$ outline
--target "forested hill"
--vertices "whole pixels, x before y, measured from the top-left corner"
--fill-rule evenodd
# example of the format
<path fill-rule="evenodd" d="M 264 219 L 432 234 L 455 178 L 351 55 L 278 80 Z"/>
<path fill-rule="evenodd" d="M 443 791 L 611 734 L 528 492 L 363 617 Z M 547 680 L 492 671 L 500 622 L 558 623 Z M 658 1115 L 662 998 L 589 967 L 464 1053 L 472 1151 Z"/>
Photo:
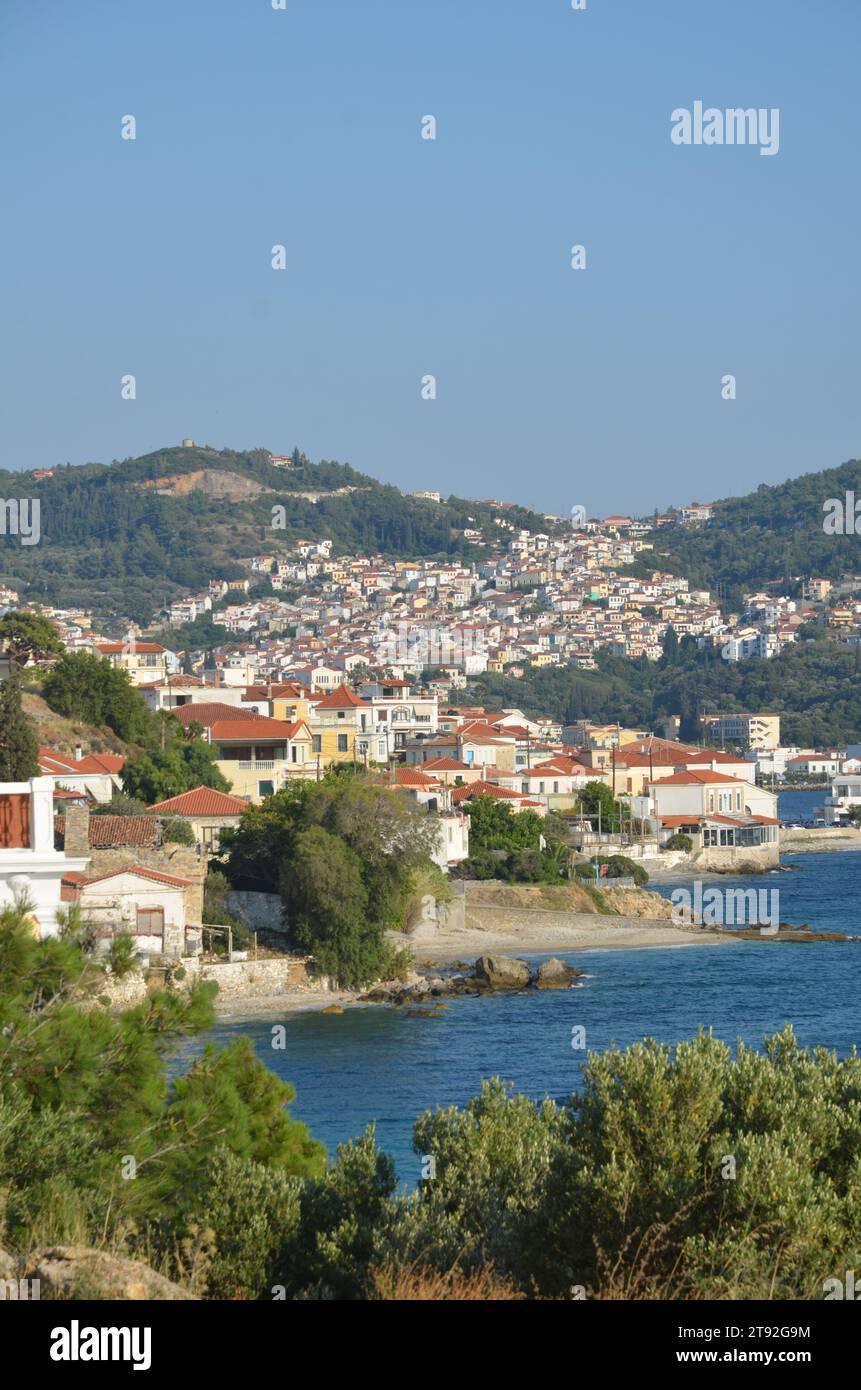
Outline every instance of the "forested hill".
<path fill-rule="evenodd" d="M 855 459 L 831 469 L 802 476 L 774 486 L 762 485 L 746 496 L 715 502 L 711 523 L 659 527 L 650 537 L 655 549 L 648 556 L 645 571 L 655 565 L 688 578 L 693 586 L 720 593 L 726 604 L 740 610 L 743 594 L 760 588 L 769 581 L 780 582 L 787 594 L 800 592 L 802 578 L 821 577 L 837 580 L 845 574 L 861 573 L 861 519 L 858 534 L 830 535 L 823 532 L 824 504 L 833 497 L 844 501 L 848 491 L 861 500 L 861 461 Z M 708 490 L 705 482 L 696 485 L 701 496 Z"/>
<path fill-rule="evenodd" d="M 266 450 L 239 451 L 177 446 L 114 463 L 56 467 L 52 477 L 36 481 L 31 473 L 0 471 L 0 497 L 40 499 L 41 541 L 25 547 L 17 535 L 0 536 L 0 580 L 20 589 L 24 596 L 63 606 L 86 604 L 105 622 L 131 618 L 145 625 L 164 600 L 201 587 L 212 577 L 238 578 L 248 573 L 237 562 L 258 552 L 283 550 L 299 538 L 334 540 L 336 553 L 362 552 L 404 557 L 471 555 L 476 551 L 464 538 L 463 529 L 483 527 L 486 535 L 498 535 L 494 515 L 534 530 L 548 529 L 544 518 L 522 508 L 497 509 L 484 503 L 451 498 L 441 503 L 405 496 L 401 491 L 336 462 L 312 463 L 295 450 L 292 467 L 274 467 Z M 272 529 L 273 506 L 284 506 L 284 529 Z"/>

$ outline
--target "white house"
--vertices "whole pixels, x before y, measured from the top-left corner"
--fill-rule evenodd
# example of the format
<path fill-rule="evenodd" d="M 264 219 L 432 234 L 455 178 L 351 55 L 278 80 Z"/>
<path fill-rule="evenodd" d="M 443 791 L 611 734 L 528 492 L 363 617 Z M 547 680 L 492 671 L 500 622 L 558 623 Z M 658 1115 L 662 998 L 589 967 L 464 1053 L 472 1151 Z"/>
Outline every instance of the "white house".
<path fill-rule="evenodd" d="M 17 783 L 0 783 L 0 908 L 9 907 L 22 898 L 29 902 L 41 937 L 58 935 L 58 917 L 62 904 L 61 888 L 64 874 L 83 873 L 89 862 L 89 857 L 69 857 L 54 848 L 54 779 L 48 775 Z"/>

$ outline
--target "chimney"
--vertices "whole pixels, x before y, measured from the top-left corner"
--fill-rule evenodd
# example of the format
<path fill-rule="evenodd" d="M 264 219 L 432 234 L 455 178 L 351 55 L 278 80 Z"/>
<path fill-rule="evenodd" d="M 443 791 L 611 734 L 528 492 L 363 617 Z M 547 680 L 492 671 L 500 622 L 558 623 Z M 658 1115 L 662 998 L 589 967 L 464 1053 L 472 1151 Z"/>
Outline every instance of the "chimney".
<path fill-rule="evenodd" d="M 69 802 L 66 807 L 65 816 L 64 853 L 69 857 L 90 857 L 89 836 L 89 829 L 90 813 L 87 805 L 82 806 Z"/>
<path fill-rule="evenodd" d="M 76 744 L 74 751 L 74 755 L 75 761 L 81 761 L 83 757 L 83 750 L 81 744 Z"/>

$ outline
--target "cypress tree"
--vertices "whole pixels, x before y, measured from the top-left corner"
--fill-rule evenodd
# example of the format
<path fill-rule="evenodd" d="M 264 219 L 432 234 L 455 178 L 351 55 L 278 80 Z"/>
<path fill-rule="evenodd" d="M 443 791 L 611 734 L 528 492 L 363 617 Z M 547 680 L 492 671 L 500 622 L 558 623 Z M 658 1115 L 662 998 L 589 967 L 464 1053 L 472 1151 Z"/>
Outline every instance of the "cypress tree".
<path fill-rule="evenodd" d="M 23 781 L 39 775 L 38 742 L 29 721 L 22 708 L 20 676 L 13 670 L 0 688 L 0 782 L 14 782 Z"/>

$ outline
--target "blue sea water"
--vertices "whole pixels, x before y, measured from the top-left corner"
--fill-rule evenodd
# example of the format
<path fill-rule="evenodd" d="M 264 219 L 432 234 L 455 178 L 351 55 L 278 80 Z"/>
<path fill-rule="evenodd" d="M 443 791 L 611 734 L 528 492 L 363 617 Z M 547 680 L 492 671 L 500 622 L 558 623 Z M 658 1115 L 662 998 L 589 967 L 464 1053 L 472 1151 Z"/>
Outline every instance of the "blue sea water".
<path fill-rule="evenodd" d="M 564 1098 L 579 1085 L 584 1052 L 571 1049 L 572 1028 L 584 1026 L 588 1050 L 627 1045 L 648 1035 L 673 1044 L 706 1027 L 732 1045 L 738 1038 L 753 1046 L 790 1021 L 803 1045 L 824 1045 L 844 1055 L 861 1042 L 861 943 L 729 943 L 725 945 L 579 952 L 566 956 L 589 976 L 579 988 L 522 995 L 452 999 L 442 1018 L 411 1017 L 407 1012 L 375 1006 L 349 1008 L 341 1015 L 306 1013 L 250 1023 L 224 1020 L 206 1037 L 222 1044 L 242 1034 L 250 1036 L 261 1059 L 297 1089 L 293 1111 L 330 1150 L 374 1121 L 380 1146 L 395 1157 L 400 1179 L 410 1186 L 419 1179 L 419 1159 L 411 1147 L 412 1123 L 425 1108 L 463 1104 L 480 1089 L 482 1079 L 499 1075 L 533 1098 Z M 861 852 L 839 852 L 786 857 L 787 873 L 720 881 L 727 886 L 779 886 L 781 920 L 861 935 Z M 272 1026 L 281 1021 L 286 1028 L 286 1049 L 272 1049 Z M 203 1044 L 198 1039 L 183 1049 L 181 1064 L 187 1065 Z"/>

